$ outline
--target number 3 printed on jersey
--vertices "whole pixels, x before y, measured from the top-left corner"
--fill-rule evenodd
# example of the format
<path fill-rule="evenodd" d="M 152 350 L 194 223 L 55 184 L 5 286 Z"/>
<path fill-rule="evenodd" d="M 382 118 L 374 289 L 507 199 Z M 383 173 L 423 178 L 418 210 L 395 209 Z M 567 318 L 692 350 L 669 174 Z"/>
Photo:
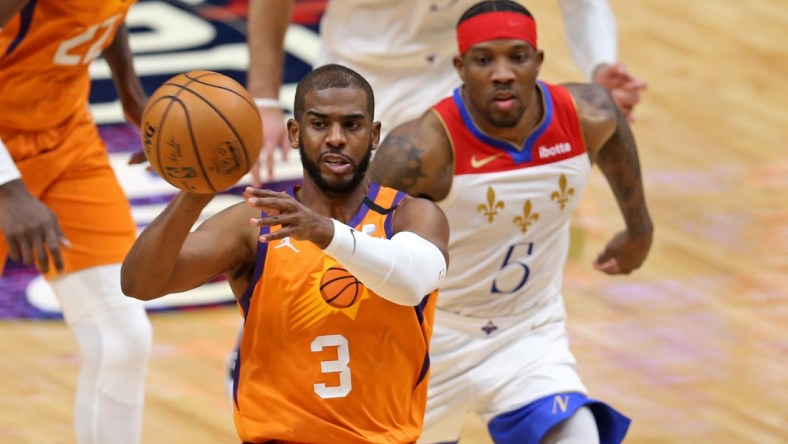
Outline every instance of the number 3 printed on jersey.
<path fill-rule="evenodd" d="M 325 399 L 332 398 L 339 398 L 347 396 L 352 387 L 351 378 L 351 372 L 348 366 L 350 360 L 348 340 L 340 334 L 318 336 L 311 344 L 311 352 L 319 352 L 328 347 L 336 347 L 337 353 L 337 360 L 321 361 L 321 373 L 338 373 L 340 384 L 337 386 L 328 386 L 324 383 L 314 384 L 314 390 L 320 397 Z"/>
<path fill-rule="evenodd" d="M 120 22 L 122 14 L 116 14 L 100 24 L 91 26 L 81 33 L 62 42 L 58 48 L 54 57 L 54 63 L 68 66 L 85 65 L 90 64 L 93 60 L 97 58 L 102 51 L 106 43 L 114 34 Z M 91 43 L 87 48 L 86 43 Z"/>

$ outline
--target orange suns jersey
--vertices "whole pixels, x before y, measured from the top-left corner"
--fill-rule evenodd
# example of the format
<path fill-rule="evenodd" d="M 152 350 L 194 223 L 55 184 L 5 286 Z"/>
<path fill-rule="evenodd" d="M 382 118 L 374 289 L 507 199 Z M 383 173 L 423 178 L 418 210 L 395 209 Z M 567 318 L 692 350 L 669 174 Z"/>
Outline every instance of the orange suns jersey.
<path fill-rule="evenodd" d="M 437 292 L 427 295 L 418 306 L 403 306 L 390 302 L 361 285 L 354 302 L 346 308 L 335 308 L 324 301 L 320 288 L 323 275 L 328 269 L 343 266 L 311 242 L 286 238 L 259 245 L 253 281 L 238 302 L 246 318 L 236 371 L 235 404 L 235 424 L 243 442 L 374 443 L 412 443 L 420 436 L 425 409 L 429 366 L 428 345 L 431 336 Z M 347 225 L 374 237 L 388 238 L 392 236 L 392 215 L 405 194 L 373 183 L 359 210 Z"/>
<path fill-rule="evenodd" d="M 0 121 L 0 128 L 29 131 L 49 129 L 61 123 L 87 103 L 90 85 L 89 66 L 112 41 L 117 30 L 134 0 L 31 0 L 0 32 Z"/>

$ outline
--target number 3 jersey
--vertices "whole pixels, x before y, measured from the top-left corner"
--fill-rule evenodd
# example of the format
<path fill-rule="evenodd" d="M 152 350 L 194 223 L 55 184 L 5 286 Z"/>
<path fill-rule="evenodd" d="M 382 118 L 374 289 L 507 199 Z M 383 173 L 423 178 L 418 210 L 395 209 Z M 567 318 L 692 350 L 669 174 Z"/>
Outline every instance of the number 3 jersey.
<path fill-rule="evenodd" d="M 470 317 L 495 317 L 524 315 L 560 297 L 564 264 L 568 253 L 570 217 L 584 191 L 591 166 L 582 137 L 577 112 L 572 98 L 566 88 L 537 82 L 544 110 L 543 118 L 527 137 L 522 147 L 491 137 L 479 129 L 472 120 L 458 88 L 453 95 L 438 103 L 433 109 L 440 119 L 451 142 L 454 155 L 454 178 L 448 197 L 439 203 L 450 223 L 450 266 L 440 292 L 438 309 Z"/>
<path fill-rule="evenodd" d="M 69 0 L 31 0 L 0 31 L 0 111 L 0 128 L 30 131 L 48 129 L 56 126 L 86 106 L 90 86 L 89 65 L 112 41 L 116 31 L 134 0 Z"/>
<path fill-rule="evenodd" d="M 250 289 L 239 301 L 245 320 L 236 374 L 235 407 L 236 428 L 243 441 L 256 443 L 270 440 L 317 443 L 414 443 L 420 434 L 425 408 L 429 365 L 428 345 L 432 332 L 436 294 L 427 295 L 419 306 L 394 305 L 360 284 L 355 301 L 346 308 L 336 308 L 326 302 L 321 294 L 321 283 L 327 270 L 343 266 L 310 242 L 287 238 L 259 245 L 255 271 Z M 392 236 L 392 217 L 398 203 L 406 196 L 402 193 L 373 183 L 358 212 L 347 224 L 374 237 L 388 238 Z"/>

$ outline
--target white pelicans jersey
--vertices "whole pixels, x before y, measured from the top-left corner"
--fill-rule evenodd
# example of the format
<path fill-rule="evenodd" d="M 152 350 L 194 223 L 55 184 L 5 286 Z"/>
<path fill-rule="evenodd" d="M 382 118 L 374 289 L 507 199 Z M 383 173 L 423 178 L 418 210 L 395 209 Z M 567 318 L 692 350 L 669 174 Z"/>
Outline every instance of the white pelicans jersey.
<path fill-rule="evenodd" d="M 449 219 L 451 263 L 438 300 L 439 310 L 477 318 L 511 317 L 527 315 L 560 298 L 563 270 L 568 252 L 570 218 L 584 191 L 591 167 L 582 137 L 577 112 L 572 98 L 565 88 L 538 82 L 544 108 L 544 118 L 526 139 L 522 147 L 489 136 L 481 131 L 471 119 L 458 89 L 433 108 L 441 120 L 452 143 L 455 164 L 453 183 L 447 198 L 438 203 Z"/>

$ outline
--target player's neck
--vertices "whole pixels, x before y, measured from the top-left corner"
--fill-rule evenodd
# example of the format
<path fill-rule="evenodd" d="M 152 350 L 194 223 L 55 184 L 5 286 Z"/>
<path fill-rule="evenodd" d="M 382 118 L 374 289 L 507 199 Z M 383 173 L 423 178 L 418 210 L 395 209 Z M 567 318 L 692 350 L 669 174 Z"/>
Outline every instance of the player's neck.
<path fill-rule="evenodd" d="M 491 137 L 509 142 L 517 146 L 522 146 L 527 138 L 539 124 L 542 119 L 544 106 L 542 100 L 542 94 L 539 87 L 535 86 L 532 94 L 525 98 L 526 104 L 525 110 L 517 123 L 510 127 L 504 127 L 493 125 L 480 115 L 470 106 L 468 107 L 472 119 L 481 130 Z M 470 103 L 464 95 L 463 97 L 465 103 Z"/>
<path fill-rule="evenodd" d="M 343 223 L 348 223 L 358 211 L 368 191 L 370 183 L 368 178 L 363 179 L 359 185 L 349 192 L 342 194 L 327 192 L 321 188 L 306 175 L 305 175 L 302 187 L 296 191 L 295 195 L 297 200 L 308 207 L 312 210 L 321 215 L 333 218 Z"/>

